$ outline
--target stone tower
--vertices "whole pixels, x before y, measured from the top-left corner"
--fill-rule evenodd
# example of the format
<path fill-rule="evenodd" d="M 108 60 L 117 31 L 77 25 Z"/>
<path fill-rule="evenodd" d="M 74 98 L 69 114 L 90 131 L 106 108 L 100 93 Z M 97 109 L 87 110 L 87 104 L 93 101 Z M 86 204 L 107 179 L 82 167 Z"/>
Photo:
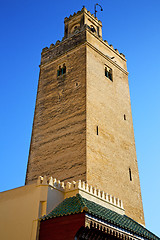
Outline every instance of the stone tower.
<path fill-rule="evenodd" d="M 90 184 L 123 200 L 126 215 L 132 218 L 140 223 L 144 224 L 144 219 L 140 185 L 134 137 L 128 81 L 128 75 L 125 56 L 102 39 L 102 23 L 83 7 L 82 10 L 65 19 L 65 27 L 64 36 L 61 42 L 57 41 L 55 45 L 51 44 L 50 48 L 43 48 L 41 59 L 39 81 L 30 148 L 26 178 L 26 184 L 33 183 L 40 175 L 52 176 L 63 181 L 83 180 Z"/>

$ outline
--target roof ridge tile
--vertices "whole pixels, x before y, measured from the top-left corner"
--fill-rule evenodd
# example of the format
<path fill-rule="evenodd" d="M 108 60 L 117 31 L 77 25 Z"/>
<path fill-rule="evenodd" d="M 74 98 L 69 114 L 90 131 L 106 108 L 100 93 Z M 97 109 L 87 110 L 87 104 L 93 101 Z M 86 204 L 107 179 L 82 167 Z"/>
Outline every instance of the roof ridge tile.
<path fill-rule="evenodd" d="M 83 211 L 88 212 L 88 208 L 85 203 L 83 199 L 85 199 L 79 194 L 80 193 L 76 194 L 76 198 L 77 197 L 79 202 L 81 206 L 81 212 L 85 212 Z"/>

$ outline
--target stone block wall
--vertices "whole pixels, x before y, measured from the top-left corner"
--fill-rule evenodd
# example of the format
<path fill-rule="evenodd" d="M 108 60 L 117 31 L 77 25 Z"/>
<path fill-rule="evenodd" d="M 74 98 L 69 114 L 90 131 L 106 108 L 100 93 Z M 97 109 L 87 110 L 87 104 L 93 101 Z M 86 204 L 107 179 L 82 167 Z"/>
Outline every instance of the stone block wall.
<path fill-rule="evenodd" d="M 134 137 L 130 100 L 128 81 L 128 72 L 118 66 L 116 60 L 112 61 L 90 46 L 87 46 L 87 118 L 87 128 L 86 132 L 87 136 L 86 140 L 87 148 L 87 183 L 95 186 L 123 200 L 125 210 L 127 215 L 144 225 L 144 218 L 138 169 Z M 112 81 L 105 76 L 105 65 L 112 69 Z M 111 51 L 109 56 L 113 56 Z M 98 128 L 98 136 L 97 133 L 97 126 Z"/>
<path fill-rule="evenodd" d="M 40 73 L 34 120 L 32 134 L 28 165 L 26 177 L 26 184 L 32 183 L 41 175 L 53 176 L 61 180 L 76 180 L 80 179 L 85 180 L 86 164 L 85 158 L 86 149 L 85 145 L 86 139 L 86 63 L 86 49 L 83 44 L 85 37 L 85 32 L 83 32 L 83 37 L 81 33 L 77 36 L 72 38 L 69 42 L 65 41 L 52 48 L 47 51 L 43 51 L 40 69 Z M 58 77 L 57 76 L 57 71 L 60 65 L 62 68 L 64 63 L 66 66 L 66 73 Z"/>

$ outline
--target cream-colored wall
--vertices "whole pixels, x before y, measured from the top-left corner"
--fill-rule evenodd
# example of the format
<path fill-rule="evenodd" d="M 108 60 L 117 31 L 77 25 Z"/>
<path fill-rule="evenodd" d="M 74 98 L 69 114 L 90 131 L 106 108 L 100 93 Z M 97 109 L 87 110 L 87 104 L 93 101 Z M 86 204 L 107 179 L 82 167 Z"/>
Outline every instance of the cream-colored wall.
<path fill-rule="evenodd" d="M 46 214 L 47 214 L 53 210 L 59 203 L 63 201 L 64 197 L 64 192 L 53 188 L 52 187 L 48 187 L 48 192 L 47 201 L 47 205 Z"/>
<path fill-rule="evenodd" d="M 133 128 L 128 81 L 128 77 L 126 72 L 107 59 L 88 44 L 87 49 L 87 103 L 86 105 L 87 117 L 87 179 L 88 183 L 102 189 L 106 192 L 120 198 L 123 202 L 126 214 L 135 220 L 143 224 L 144 224 L 144 219 L 138 170 L 136 154 Z M 103 51 L 104 45 L 94 38 L 94 43 L 91 35 L 88 39 L 93 45 L 106 54 L 109 49 L 107 48 Z M 109 78 L 105 77 L 104 68 L 105 64 L 111 68 L 113 73 L 113 83 Z M 123 59 L 119 59 L 119 63 L 124 69 L 127 62 L 121 63 Z M 129 167 L 132 171 L 132 181 L 130 181 L 129 174 Z M 99 128 L 99 134 L 97 137 L 96 129 L 97 125 Z M 124 120 L 124 113 L 126 116 L 127 120 Z M 112 56 L 112 50 L 108 55 Z"/>
<path fill-rule="evenodd" d="M 54 207 L 64 199 L 63 193 L 47 185 L 41 185 L 31 184 L 33 185 L 28 185 L 0 193 L 0 239 L 7 240 L 11 239 L 14 240 L 36 240 L 38 236 L 37 234 L 38 224 L 38 218 L 43 214 L 49 213 Z"/>
<path fill-rule="evenodd" d="M 31 236 L 35 235 L 34 230 L 35 229 L 37 224 L 37 223 L 33 221 L 38 218 L 39 206 L 37 203 L 38 192 L 34 185 L 30 185 L 32 186 L 27 186 L 0 193 L 0 212 L 1 216 L 0 221 L 0 239 L 6 240 L 10 239 L 17 240 L 23 239 L 24 240 L 34 239 L 36 238 L 31 238 Z M 32 229 L 33 226 L 33 231 Z"/>

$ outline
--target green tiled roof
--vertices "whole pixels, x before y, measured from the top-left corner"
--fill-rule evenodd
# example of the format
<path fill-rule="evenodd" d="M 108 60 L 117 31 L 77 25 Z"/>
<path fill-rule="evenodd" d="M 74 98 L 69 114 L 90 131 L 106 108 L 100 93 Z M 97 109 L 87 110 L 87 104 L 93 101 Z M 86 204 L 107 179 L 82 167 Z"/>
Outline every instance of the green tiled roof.
<path fill-rule="evenodd" d="M 61 216 L 79 213 L 84 212 L 86 212 L 95 217 L 103 220 L 107 222 L 123 229 L 131 232 L 135 234 L 143 237 L 149 239 L 160 240 L 158 237 L 149 231 L 144 227 L 125 215 L 121 215 L 113 211 L 93 202 L 88 200 L 84 198 L 79 194 L 75 195 L 77 196 L 71 197 L 66 199 L 61 203 L 52 211 L 47 215 L 40 220 L 44 220 Z"/>

